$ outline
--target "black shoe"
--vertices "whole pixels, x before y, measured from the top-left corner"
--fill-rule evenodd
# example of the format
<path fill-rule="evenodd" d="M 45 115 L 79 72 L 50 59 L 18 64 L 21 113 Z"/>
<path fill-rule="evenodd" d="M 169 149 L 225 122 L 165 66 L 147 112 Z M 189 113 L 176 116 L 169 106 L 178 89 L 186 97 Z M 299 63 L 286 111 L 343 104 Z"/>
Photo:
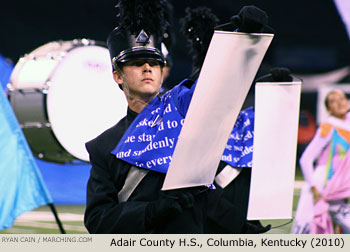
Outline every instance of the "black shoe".
<path fill-rule="evenodd" d="M 270 224 L 264 227 L 260 222 L 261 221 L 248 221 L 245 223 L 244 230 L 245 232 L 243 233 L 250 234 L 257 234 L 264 233 L 270 230 L 271 229 L 271 225 Z"/>

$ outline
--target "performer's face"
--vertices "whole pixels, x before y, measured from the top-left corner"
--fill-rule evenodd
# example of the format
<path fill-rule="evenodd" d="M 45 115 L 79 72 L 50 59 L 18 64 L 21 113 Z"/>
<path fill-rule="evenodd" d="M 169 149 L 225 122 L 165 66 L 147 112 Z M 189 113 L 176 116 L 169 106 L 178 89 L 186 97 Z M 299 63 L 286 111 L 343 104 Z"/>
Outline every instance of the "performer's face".
<path fill-rule="evenodd" d="M 347 99 L 345 95 L 342 91 L 338 90 L 332 92 L 327 96 L 328 112 L 333 116 L 339 118 L 344 118 L 349 109 L 349 107 Z"/>
<path fill-rule="evenodd" d="M 117 72 L 116 71 L 114 77 L 117 83 L 123 85 L 125 81 L 130 93 L 133 97 L 144 98 L 152 97 L 156 96 L 159 92 L 163 79 L 162 68 L 157 60 L 135 60 L 124 63 L 122 69 L 124 76 Z"/>

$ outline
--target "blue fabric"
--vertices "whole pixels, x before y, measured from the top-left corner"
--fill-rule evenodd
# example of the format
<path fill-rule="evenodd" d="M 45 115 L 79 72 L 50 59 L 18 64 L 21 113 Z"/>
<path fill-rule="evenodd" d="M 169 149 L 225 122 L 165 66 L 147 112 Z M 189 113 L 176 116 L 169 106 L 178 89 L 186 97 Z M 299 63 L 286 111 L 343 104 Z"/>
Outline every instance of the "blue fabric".
<path fill-rule="evenodd" d="M 13 69 L 13 65 L 8 62 L 1 54 L 0 57 L 0 85 L 4 90 L 7 89 L 7 83 L 9 82 L 11 74 Z"/>
<path fill-rule="evenodd" d="M 185 86 L 186 80 L 159 98 L 158 97 L 152 100 L 135 119 L 112 152 L 116 157 L 136 166 L 164 173 L 166 173 L 170 163 L 184 120 L 188 108 L 194 91 L 195 85 L 190 89 Z M 251 167 L 252 163 L 254 115 L 254 110 L 250 108 L 239 114 L 236 122 L 225 149 L 221 160 L 235 167 Z"/>
<path fill-rule="evenodd" d="M 338 134 L 337 130 L 333 130 L 333 133 L 331 145 L 331 153 L 335 154 L 337 152 L 336 148 L 342 148 L 345 154 L 348 150 L 349 150 L 350 146 L 348 142 L 343 137 Z M 329 179 L 333 176 L 334 172 L 333 162 L 330 162 L 330 165 L 327 178 Z"/>
<path fill-rule="evenodd" d="M 89 178 L 91 166 L 89 163 L 80 162 L 76 162 L 61 164 L 54 163 L 48 162 L 35 158 L 37 164 L 44 180 L 45 184 L 51 195 L 55 205 L 66 205 L 77 204 L 82 205 L 86 204 L 86 188 L 87 182 Z"/>
<path fill-rule="evenodd" d="M 221 160 L 235 167 L 252 167 L 253 150 L 254 130 L 254 111 L 253 106 L 245 110 L 241 111 L 238 116 L 233 129 L 231 133 L 222 157 Z"/>
<path fill-rule="evenodd" d="M 187 96 L 191 96 L 192 91 L 182 83 L 166 93 L 160 98 L 157 97 L 151 101 L 135 119 L 123 136 L 116 147 L 112 152 L 116 157 L 134 165 L 160 172 L 166 173 L 168 167 L 179 135 L 184 118 L 178 110 L 185 112 L 184 105 L 177 109 L 174 100 L 178 98 L 178 91 Z M 182 104 L 182 101 L 187 101 L 187 99 L 178 100 L 176 104 Z"/>
<path fill-rule="evenodd" d="M 21 129 L 18 124 L 17 120 L 9 103 L 2 90 L 0 92 L 0 229 L 11 227 L 15 219 L 22 214 L 35 208 L 52 202 L 51 197 L 42 179 L 42 177 L 31 152 Z"/>

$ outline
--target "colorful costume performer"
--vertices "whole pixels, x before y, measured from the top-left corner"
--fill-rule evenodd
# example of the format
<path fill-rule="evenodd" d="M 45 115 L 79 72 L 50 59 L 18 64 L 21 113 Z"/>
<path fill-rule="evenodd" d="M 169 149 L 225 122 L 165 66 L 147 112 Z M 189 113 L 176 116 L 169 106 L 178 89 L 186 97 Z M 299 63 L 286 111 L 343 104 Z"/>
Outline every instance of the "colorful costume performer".
<path fill-rule="evenodd" d="M 294 224 L 292 228 L 292 233 L 333 233 L 333 227 L 331 219 L 346 233 L 350 233 L 350 206 L 346 200 L 350 198 L 350 152 L 348 151 L 350 146 L 350 113 L 347 113 L 345 121 L 331 116 L 323 123 L 317 131 L 313 139 L 308 146 L 300 159 L 300 163 L 304 177 L 306 182 L 302 189 Z M 313 205 L 313 196 L 311 190 L 311 186 L 315 186 L 322 193 L 322 198 Z M 314 170 L 313 164 L 317 158 L 317 163 Z"/>

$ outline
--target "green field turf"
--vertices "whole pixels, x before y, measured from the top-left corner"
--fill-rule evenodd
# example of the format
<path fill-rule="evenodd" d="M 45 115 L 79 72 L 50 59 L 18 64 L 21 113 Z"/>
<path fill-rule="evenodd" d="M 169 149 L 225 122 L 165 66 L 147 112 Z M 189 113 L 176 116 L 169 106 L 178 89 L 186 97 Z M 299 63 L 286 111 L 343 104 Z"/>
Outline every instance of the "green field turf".
<path fill-rule="evenodd" d="M 42 206 L 25 214 L 26 217 L 17 219 L 12 227 L 4 230 L 0 230 L 0 234 L 59 234 L 60 231 L 52 213 L 48 206 Z M 83 216 L 85 208 L 85 205 L 55 205 L 60 219 L 67 234 L 86 234 L 88 233 L 83 224 Z M 289 234 L 291 229 L 292 223 L 285 225 L 284 224 L 292 221 L 288 219 L 284 219 L 282 220 L 262 220 L 263 225 L 271 224 L 273 228 L 268 232 L 270 234 Z M 294 215 L 300 194 L 300 188 L 295 188 L 294 192 L 293 207 L 293 215 Z M 295 175 L 296 181 L 302 181 L 302 175 L 298 166 Z M 283 226 L 276 228 L 274 228 L 281 225 Z"/>
<path fill-rule="evenodd" d="M 0 234 L 59 234 L 61 233 L 50 209 L 48 206 L 42 206 L 26 214 L 30 214 L 30 218 L 19 218 L 15 221 L 14 225 L 10 228 L 0 231 Z M 82 221 L 85 205 L 56 205 L 56 209 L 63 226 L 67 234 L 84 234 L 88 233 L 85 228 Z M 34 216 L 37 215 L 37 218 Z"/>
<path fill-rule="evenodd" d="M 48 206 L 42 206 L 29 213 L 29 218 L 21 218 L 17 219 L 12 227 L 1 231 L 0 234 L 59 234 L 60 232 L 52 214 Z M 83 215 L 85 207 L 84 205 L 56 205 L 57 212 L 62 222 L 64 228 L 67 234 L 86 234 L 88 233 L 83 224 Z M 267 233 L 276 234 L 286 234 L 290 233 L 292 223 L 278 228 L 273 228 Z M 290 221 L 289 219 L 284 220 L 264 220 L 261 222 L 265 225 L 270 224 L 274 227 L 284 224 Z M 293 205 L 293 212 L 294 214 L 300 192 L 300 189 L 295 189 Z"/>

